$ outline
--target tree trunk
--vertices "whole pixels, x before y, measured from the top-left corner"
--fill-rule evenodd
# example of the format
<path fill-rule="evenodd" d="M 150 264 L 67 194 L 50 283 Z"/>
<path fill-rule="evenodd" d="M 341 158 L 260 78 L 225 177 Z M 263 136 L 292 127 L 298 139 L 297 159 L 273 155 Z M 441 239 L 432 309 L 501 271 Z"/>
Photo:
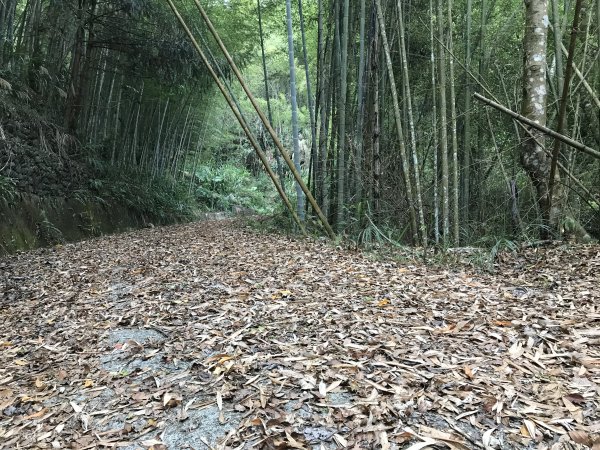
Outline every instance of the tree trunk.
<path fill-rule="evenodd" d="M 559 229 L 558 224 L 565 205 L 564 190 L 559 183 L 559 174 L 557 170 L 557 165 L 562 142 L 555 140 L 552 155 L 548 191 L 549 196 L 545 220 L 556 230 Z M 570 90 L 570 82 L 573 71 L 573 63 L 579 29 L 579 24 L 583 0 L 576 0 L 567 64 L 566 72 L 564 76 L 564 85 L 562 90 L 558 117 L 557 132 L 561 134 L 566 126 L 568 97 Z M 552 201 L 554 197 L 557 201 Z"/>
<path fill-rule="evenodd" d="M 316 159 L 313 166 L 314 188 L 317 201 L 323 207 L 323 166 L 322 164 L 324 147 L 323 143 L 326 138 L 327 131 L 326 126 L 324 121 L 326 96 L 326 51 L 324 41 L 323 18 L 323 0 L 318 0 L 317 35 L 317 96 L 315 104 L 315 119 L 319 127 L 318 141 L 316 153 Z"/>
<path fill-rule="evenodd" d="M 137 167 L 137 152 L 139 145 L 138 141 L 139 131 L 139 124 L 140 114 L 142 103 L 145 84 L 144 85 L 144 80 L 142 80 L 140 90 L 139 98 L 137 102 L 137 110 L 132 141 L 131 152 L 131 163 L 132 167 Z"/>
<path fill-rule="evenodd" d="M 265 95 L 267 106 L 267 110 L 269 122 L 273 125 L 273 120 L 268 79 L 268 74 L 266 60 L 263 31 L 262 20 L 261 5 L 260 0 L 257 0 L 257 7 L 259 26 L 259 30 L 261 49 L 263 76 L 265 88 Z M 285 180 L 283 168 L 279 154 L 275 149 L 274 151 L 274 156 L 276 163 L 277 174 L 283 190 L 285 191 Z"/>
<path fill-rule="evenodd" d="M 111 165 L 115 163 L 116 159 L 117 144 L 118 140 L 118 135 L 120 120 L 120 115 L 122 96 L 124 88 L 124 83 L 125 75 L 122 73 L 119 85 L 119 92 L 117 100 L 116 110 L 114 120 L 113 135 L 113 139 L 111 157 Z"/>
<path fill-rule="evenodd" d="M 17 2 L 14 0 L 6 0 L 0 4 L 0 67 L 10 62 L 10 57 L 12 53 L 12 49 L 14 44 L 14 38 L 13 34 L 14 28 L 14 20 Z"/>
<path fill-rule="evenodd" d="M 371 67 L 372 93 L 373 101 L 372 106 L 373 112 L 371 120 L 372 124 L 372 154 L 373 176 L 373 185 L 372 189 L 373 195 L 373 204 L 375 221 L 379 221 L 381 214 L 381 188 L 380 184 L 381 178 L 380 136 L 381 132 L 380 113 L 380 65 L 379 24 L 377 20 L 375 20 L 372 44 Z"/>
<path fill-rule="evenodd" d="M 558 94 L 558 98 L 562 97 L 563 81 L 564 74 L 562 54 L 561 48 L 562 44 L 562 31 L 560 23 L 560 18 L 558 4 L 558 0 L 552 0 L 552 7 L 553 29 L 555 47 L 554 52 L 556 76 L 555 75 L 556 83 L 556 87 Z"/>
<path fill-rule="evenodd" d="M 524 52 L 523 94 L 522 115 L 545 127 L 547 119 L 546 101 L 547 97 L 546 74 L 546 50 L 548 30 L 548 0 L 525 0 L 525 33 L 523 42 Z M 536 191 L 537 199 L 542 214 L 549 209 L 549 179 L 551 159 L 545 152 L 545 135 L 536 129 L 528 128 L 528 133 L 523 136 L 521 148 L 521 164 L 530 177 Z M 542 234 L 547 237 L 547 227 L 542 227 Z"/>
<path fill-rule="evenodd" d="M 91 0 L 88 11 L 86 0 L 79 0 L 78 17 L 78 25 L 75 40 L 75 46 L 71 74 L 71 88 L 69 89 L 66 114 L 66 127 L 72 134 L 76 134 L 79 123 L 79 117 L 84 106 L 85 98 L 91 65 L 91 60 L 90 55 L 92 47 L 93 23 L 92 19 L 86 20 L 86 13 L 89 11 L 90 18 L 94 16 L 96 10 L 97 0 Z M 86 22 L 88 29 L 86 33 Z"/>

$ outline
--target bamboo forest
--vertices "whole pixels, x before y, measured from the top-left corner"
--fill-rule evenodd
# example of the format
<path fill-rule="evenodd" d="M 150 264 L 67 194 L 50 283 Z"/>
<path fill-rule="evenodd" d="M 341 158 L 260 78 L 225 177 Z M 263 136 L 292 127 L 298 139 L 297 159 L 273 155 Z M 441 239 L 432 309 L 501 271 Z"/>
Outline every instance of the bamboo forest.
<path fill-rule="evenodd" d="M 0 449 L 352 449 L 600 450 L 600 0 L 0 0 Z"/>

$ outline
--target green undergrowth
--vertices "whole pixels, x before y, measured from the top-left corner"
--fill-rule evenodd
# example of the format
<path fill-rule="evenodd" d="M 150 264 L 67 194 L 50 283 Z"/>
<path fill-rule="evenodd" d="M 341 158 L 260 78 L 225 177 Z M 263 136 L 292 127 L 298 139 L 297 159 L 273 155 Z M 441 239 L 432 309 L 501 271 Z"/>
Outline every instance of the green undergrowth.
<path fill-rule="evenodd" d="M 291 218 L 290 214 L 280 206 L 274 213 L 268 215 L 256 216 L 251 216 L 243 218 L 243 224 L 260 233 L 267 234 L 277 234 L 302 236 L 301 232 Z M 310 222 L 306 226 L 309 236 L 318 236 L 317 230 L 312 227 Z"/>
<path fill-rule="evenodd" d="M 0 174 L 0 204 L 9 205 L 14 201 L 17 195 L 16 187 L 14 181 L 10 177 L 4 176 Z"/>
<path fill-rule="evenodd" d="M 88 181 L 85 187 L 75 192 L 74 196 L 84 202 L 91 199 L 99 203 L 109 204 L 113 202 L 120 204 L 141 215 L 163 223 L 191 220 L 195 217 L 196 205 L 194 197 L 189 194 L 185 182 L 162 176 L 152 176 L 152 174 L 121 167 L 116 167 L 100 160 L 95 160 L 90 163 L 93 175 Z"/>
<path fill-rule="evenodd" d="M 425 252 L 422 247 L 413 247 L 403 244 L 403 239 L 407 230 L 395 228 L 388 224 L 381 224 L 377 225 L 371 220 L 367 220 L 367 224 L 354 235 L 338 235 L 335 240 L 329 241 L 332 248 L 361 253 L 375 261 L 393 261 L 405 265 L 417 265 L 424 264 L 431 267 L 449 268 L 456 267 L 466 267 L 478 271 L 495 272 L 498 263 L 513 256 L 520 251 L 521 242 L 502 236 L 490 236 L 475 243 L 471 246 L 452 248 L 445 248 L 441 245 L 430 241 Z M 244 219 L 244 224 L 259 232 L 267 233 L 300 234 L 285 211 L 281 211 L 276 214 L 259 218 L 253 217 Z M 315 220 L 308 220 L 305 225 L 311 238 L 326 239 L 325 234 Z"/>
<path fill-rule="evenodd" d="M 232 164 L 216 165 L 200 165 L 192 176 L 188 173 L 186 177 L 176 180 L 169 176 L 152 176 L 152 174 L 115 166 L 98 159 L 87 162 L 93 174 L 86 187 L 74 193 L 84 201 L 91 196 L 97 202 L 106 202 L 115 201 L 140 214 L 152 216 L 163 222 L 194 220 L 200 211 L 227 211 L 266 215 L 274 214 L 279 207 L 274 189 L 269 179 L 263 174 L 254 177 L 247 169 Z"/>
<path fill-rule="evenodd" d="M 193 181 L 196 187 L 193 191 L 196 203 L 203 209 L 213 211 L 235 211 L 240 209 L 244 211 L 262 215 L 274 214 L 278 206 L 275 189 L 272 183 L 264 173 L 254 176 L 246 168 L 228 163 L 220 165 L 205 164 L 198 167 L 195 172 Z"/>

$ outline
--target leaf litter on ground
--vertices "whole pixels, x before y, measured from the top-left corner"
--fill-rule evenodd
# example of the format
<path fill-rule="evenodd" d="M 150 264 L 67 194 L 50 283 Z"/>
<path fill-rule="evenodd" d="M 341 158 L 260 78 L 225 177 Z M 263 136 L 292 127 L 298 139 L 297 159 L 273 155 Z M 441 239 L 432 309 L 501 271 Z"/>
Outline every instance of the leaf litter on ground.
<path fill-rule="evenodd" d="M 453 269 L 370 259 L 359 252 L 334 249 L 326 243 L 258 233 L 229 220 L 144 230 L 5 257 L 0 262 L 0 448 L 70 448 L 369 449 L 600 449 L 600 288 L 600 247 L 592 246 L 529 249 L 503 257 L 493 275 L 459 265 Z"/>

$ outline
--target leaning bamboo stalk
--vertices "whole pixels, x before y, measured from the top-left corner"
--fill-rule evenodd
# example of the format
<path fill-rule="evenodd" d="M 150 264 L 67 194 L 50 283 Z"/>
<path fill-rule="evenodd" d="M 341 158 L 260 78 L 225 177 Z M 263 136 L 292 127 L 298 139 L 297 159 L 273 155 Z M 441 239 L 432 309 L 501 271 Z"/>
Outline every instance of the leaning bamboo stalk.
<path fill-rule="evenodd" d="M 541 131 L 552 137 L 561 141 L 573 148 L 574 148 L 600 160 L 600 151 L 594 149 L 537 123 L 507 108 L 496 101 L 491 100 L 475 92 L 473 96 L 483 103 L 507 114 L 520 123 L 520 126 L 524 128 L 524 124 Z M 447 47 L 444 47 L 466 73 L 486 94 L 495 99 L 494 94 L 469 70 L 460 61 Z"/>
<path fill-rule="evenodd" d="M 224 45 L 212 23 L 198 0 L 194 1 L 203 19 L 227 60 L 230 66 L 243 89 L 262 122 L 276 145 L 294 177 L 300 186 L 327 232 L 332 239 L 335 238 L 335 234 L 328 221 L 322 212 L 314 197 L 304 182 L 300 173 L 296 168 L 294 164 L 267 118 L 266 118 L 244 80 L 237 66 Z M 171 4 L 172 0 L 166 0 Z M 190 32 L 191 39 L 193 37 Z"/>
<path fill-rule="evenodd" d="M 477 93 L 474 93 L 474 97 L 485 104 L 505 113 L 520 122 L 543 132 L 548 135 L 572 147 L 598 159 L 600 159 L 600 152 L 589 147 L 564 135 L 552 130 L 529 119 Z"/>
<path fill-rule="evenodd" d="M 277 179 L 275 174 L 270 167 L 268 160 L 242 116 L 229 95 L 224 85 L 219 78 L 196 40 L 172 0 L 167 0 L 168 3 L 196 50 L 203 62 L 237 119 L 264 166 L 264 167 L 293 218 L 303 233 L 307 234 L 303 225 Z"/>
<path fill-rule="evenodd" d="M 524 128 L 524 124 L 541 131 L 552 137 L 561 141 L 569 146 L 600 160 L 600 151 L 594 149 L 537 123 L 507 108 L 496 101 L 491 100 L 475 92 L 473 96 L 483 103 L 507 114 L 520 123 L 520 126 Z M 447 47 L 444 47 L 472 80 L 487 94 L 495 99 L 494 94 L 469 70 L 460 61 Z"/>

